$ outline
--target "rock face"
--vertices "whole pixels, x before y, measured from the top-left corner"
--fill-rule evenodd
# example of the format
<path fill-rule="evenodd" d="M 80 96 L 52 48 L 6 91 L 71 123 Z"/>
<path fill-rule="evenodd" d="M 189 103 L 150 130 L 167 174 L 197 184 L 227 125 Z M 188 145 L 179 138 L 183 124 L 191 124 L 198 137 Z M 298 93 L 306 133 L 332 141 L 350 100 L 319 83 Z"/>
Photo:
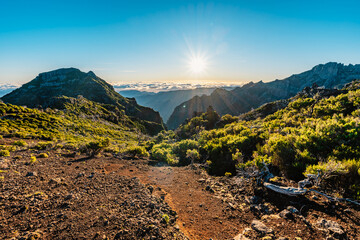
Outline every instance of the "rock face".
<path fill-rule="evenodd" d="M 191 118 L 194 112 L 205 112 L 210 105 L 221 115 L 229 114 L 236 115 L 250 111 L 252 108 L 256 108 L 266 103 L 282 99 L 286 99 L 294 96 L 300 91 L 306 87 L 310 87 L 314 84 L 328 89 L 333 88 L 341 88 L 352 80 L 360 78 L 360 65 L 347 65 L 331 62 L 326 64 L 321 64 L 316 66 L 310 70 L 299 74 L 296 74 L 282 80 L 276 80 L 271 82 L 265 83 L 261 81 L 256 83 L 251 82 L 241 87 L 229 91 L 222 89 L 217 89 L 209 96 L 195 97 L 177 106 L 167 122 L 168 128 L 173 129 L 177 128 L 186 118 Z"/>
<path fill-rule="evenodd" d="M 131 98 L 126 98 L 117 93 L 112 86 L 102 79 L 98 77 L 91 71 L 87 73 L 81 71 L 75 68 L 65 68 L 39 74 L 35 79 L 25 84 L 21 87 L 2 97 L 2 99 L 5 103 L 9 103 L 17 105 L 24 105 L 30 107 L 52 107 L 54 98 L 64 96 L 75 98 L 80 95 L 92 101 L 104 104 L 110 104 L 116 106 L 119 110 L 123 110 L 125 114 L 136 119 L 143 120 L 157 124 L 157 128 L 163 129 L 163 123 L 159 113 L 150 108 L 145 107 L 138 105 L 135 99 Z"/>

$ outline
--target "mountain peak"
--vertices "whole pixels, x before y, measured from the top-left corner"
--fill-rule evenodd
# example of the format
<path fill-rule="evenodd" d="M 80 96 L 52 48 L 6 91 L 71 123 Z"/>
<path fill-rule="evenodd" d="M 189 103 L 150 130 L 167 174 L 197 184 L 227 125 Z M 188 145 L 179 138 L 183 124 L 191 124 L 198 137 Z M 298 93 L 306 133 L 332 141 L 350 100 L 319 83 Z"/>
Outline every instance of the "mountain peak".
<path fill-rule="evenodd" d="M 346 65 L 342 63 L 334 62 L 327 62 L 329 63 L 321 64 L 317 65 L 313 67 L 310 71 L 312 71 L 316 73 L 328 72 L 332 72 L 334 73 L 339 70 L 342 69 L 346 68 L 349 69 L 353 69 L 360 70 L 360 64 L 357 64 L 353 65 L 353 64 Z"/>
<path fill-rule="evenodd" d="M 2 97 L 2 99 L 5 103 L 9 103 L 17 105 L 25 105 L 29 107 L 36 107 L 40 106 L 45 107 L 52 107 L 52 99 L 63 96 L 76 98 L 80 95 L 89 100 L 102 104 L 109 104 L 115 106 L 120 110 L 124 110 L 126 115 L 142 120 L 153 122 L 158 125 L 156 131 L 163 129 L 163 123 L 160 114 L 151 109 L 138 105 L 135 100 L 125 98 L 115 91 L 113 87 L 105 81 L 97 76 L 91 71 L 87 73 L 81 71 L 75 68 L 62 68 L 55 70 L 39 74 L 36 78 L 10 93 Z"/>
<path fill-rule="evenodd" d="M 62 68 L 46 72 L 41 73 L 37 76 L 41 77 L 46 78 L 50 76 L 56 76 L 63 75 L 76 72 L 82 72 L 78 69 L 76 68 L 72 68 L 72 67 L 70 68 Z"/>
<path fill-rule="evenodd" d="M 86 74 L 89 76 L 95 78 L 97 77 L 93 71 L 90 71 Z"/>

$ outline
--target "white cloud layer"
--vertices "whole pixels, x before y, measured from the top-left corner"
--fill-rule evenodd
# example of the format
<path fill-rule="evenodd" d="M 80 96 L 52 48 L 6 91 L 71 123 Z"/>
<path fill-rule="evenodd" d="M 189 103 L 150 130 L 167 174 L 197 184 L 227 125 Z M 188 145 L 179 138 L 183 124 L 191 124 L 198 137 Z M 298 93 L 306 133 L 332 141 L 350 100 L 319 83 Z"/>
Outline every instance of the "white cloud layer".
<path fill-rule="evenodd" d="M 152 83 L 144 82 L 139 82 L 135 83 L 129 83 L 113 84 L 116 91 L 123 91 L 134 90 L 148 92 L 154 92 L 154 93 L 162 91 L 166 91 L 185 90 L 200 88 L 227 88 L 229 89 L 241 86 L 241 84 L 231 83 L 199 83 L 195 84 L 187 83 L 181 83 L 171 82 L 167 83 L 161 82 L 150 82 Z M 1 97 L 15 89 L 20 87 L 20 85 L 6 84 L 0 84 L 0 97 Z"/>
<path fill-rule="evenodd" d="M 138 82 L 136 83 L 129 83 L 113 84 L 114 87 L 116 91 L 121 91 L 134 90 L 150 92 L 171 91 L 180 90 L 184 90 L 200 88 L 232 88 L 236 87 L 241 86 L 241 84 L 231 83 L 199 83 L 195 84 L 187 83 L 181 83 L 171 82 L 167 83 L 163 82 L 154 82 L 150 83 L 144 82 Z"/>

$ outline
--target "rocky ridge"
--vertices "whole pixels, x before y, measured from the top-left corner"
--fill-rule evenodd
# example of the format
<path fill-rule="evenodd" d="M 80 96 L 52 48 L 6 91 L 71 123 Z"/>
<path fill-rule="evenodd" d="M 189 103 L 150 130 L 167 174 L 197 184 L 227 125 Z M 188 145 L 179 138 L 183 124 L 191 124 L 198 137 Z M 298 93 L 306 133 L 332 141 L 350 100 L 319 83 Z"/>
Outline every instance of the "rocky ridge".
<path fill-rule="evenodd" d="M 167 128 L 174 129 L 180 125 L 187 118 L 191 118 L 194 112 L 205 112 L 210 105 L 221 115 L 229 114 L 236 115 L 247 112 L 264 104 L 270 102 L 283 99 L 287 99 L 294 96 L 299 92 L 306 87 L 310 87 L 314 84 L 327 89 L 341 88 L 352 80 L 360 78 L 360 64 L 354 65 L 345 65 L 340 63 L 330 62 L 331 63 L 317 65 L 310 70 L 299 74 L 296 74 L 282 80 L 277 80 L 265 83 L 261 81 L 256 83 L 251 82 L 235 89 L 230 91 L 222 89 L 217 89 L 209 96 L 195 97 L 177 106 L 167 122 Z"/>

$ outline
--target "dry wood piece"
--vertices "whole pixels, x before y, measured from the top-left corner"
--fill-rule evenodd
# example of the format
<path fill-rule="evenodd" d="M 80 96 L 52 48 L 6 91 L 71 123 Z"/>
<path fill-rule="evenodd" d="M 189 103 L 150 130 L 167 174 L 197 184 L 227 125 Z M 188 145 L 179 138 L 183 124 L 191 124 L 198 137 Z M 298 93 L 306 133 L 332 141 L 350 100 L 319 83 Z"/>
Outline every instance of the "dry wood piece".
<path fill-rule="evenodd" d="M 265 182 L 264 185 L 267 188 L 279 193 L 284 194 L 290 196 L 296 196 L 305 194 L 307 191 L 307 189 L 298 188 L 290 187 L 284 187 Z"/>

